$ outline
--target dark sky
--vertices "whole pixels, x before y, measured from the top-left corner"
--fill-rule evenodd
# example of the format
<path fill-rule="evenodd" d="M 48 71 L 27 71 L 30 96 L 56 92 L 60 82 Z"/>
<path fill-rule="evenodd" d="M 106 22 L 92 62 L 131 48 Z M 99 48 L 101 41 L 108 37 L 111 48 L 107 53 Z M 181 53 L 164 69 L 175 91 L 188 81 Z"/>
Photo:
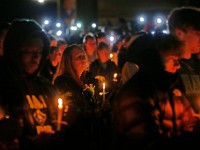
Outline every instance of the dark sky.
<path fill-rule="evenodd" d="M 52 17 L 56 17 L 56 4 L 51 2 L 52 3 L 40 4 L 35 1 L 36 2 L 29 0 L 0 0 L 0 21 L 11 21 L 16 18 L 28 18 L 37 19 L 35 20 L 41 19 L 42 16 L 46 16 L 47 15 Z"/>
<path fill-rule="evenodd" d="M 52 1 L 44 4 L 40 4 L 36 1 L 30 0 L 0 0 L 0 21 L 11 21 L 16 18 L 31 18 L 35 19 L 39 21 L 45 17 L 45 16 L 53 18 L 56 18 L 57 14 L 56 13 L 56 0 L 53 3 Z M 132 3 L 129 5 L 137 5 L 138 1 L 140 2 L 139 4 L 143 3 L 147 1 L 151 1 L 156 3 L 164 1 L 164 2 L 169 1 L 167 2 L 172 1 L 174 4 L 175 2 L 178 4 L 184 4 L 193 5 L 199 7 L 200 7 L 200 0 L 157 0 L 115 0 L 115 2 L 122 1 L 124 4 L 124 2 L 128 2 Z M 88 0 L 77 0 L 78 1 L 84 2 L 85 1 L 87 4 Z M 112 2 L 112 0 L 106 0 L 106 3 L 110 2 L 111 4 Z M 98 0 L 100 1 L 102 0 Z"/>

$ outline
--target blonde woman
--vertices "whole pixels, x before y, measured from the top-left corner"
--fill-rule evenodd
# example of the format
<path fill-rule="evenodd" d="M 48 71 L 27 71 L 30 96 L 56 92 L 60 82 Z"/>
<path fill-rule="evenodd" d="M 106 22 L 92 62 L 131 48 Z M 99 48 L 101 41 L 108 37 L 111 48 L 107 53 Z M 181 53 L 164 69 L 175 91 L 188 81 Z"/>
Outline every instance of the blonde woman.
<path fill-rule="evenodd" d="M 57 76 L 55 77 L 54 84 L 58 90 L 60 94 L 60 96 L 63 100 L 64 110 L 63 118 L 63 122 L 67 123 L 67 126 L 63 127 L 62 125 L 61 133 L 62 133 L 67 137 L 63 138 L 67 142 L 61 142 L 69 144 L 67 145 L 73 144 L 71 146 L 79 148 L 79 144 L 86 148 L 91 148 L 91 144 L 94 144 L 97 130 L 95 129 L 94 124 L 98 124 L 94 121 L 96 120 L 93 109 L 93 106 L 91 105 L 90 98 L 86 97 L 84 91 L 84 83 L 82 79 L 83 74 L 87 71 L 88 65 L 87 57 L 85 52 L 80 46 L 76 45 L 69 45 L 65 50 L 62 57 L 61 62 L 58 68 L 57 72 Z"/>

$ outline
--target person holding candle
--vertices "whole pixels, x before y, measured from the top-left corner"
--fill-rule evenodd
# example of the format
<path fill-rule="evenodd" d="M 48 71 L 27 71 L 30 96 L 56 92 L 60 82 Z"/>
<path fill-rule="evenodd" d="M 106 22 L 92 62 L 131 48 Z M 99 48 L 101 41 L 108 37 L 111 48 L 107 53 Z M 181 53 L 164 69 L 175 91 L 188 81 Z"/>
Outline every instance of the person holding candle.
<path fill-rule="evenodd" d="M 52 148 L 56 145 L 55 134 L 55 126 L 52 122 L 57 119 L 57 103 L 56 98 L 57 92 L 51 83 L 45 78 L 39 75 L 39 73 L 46 59 L 47 54 L 48 55 L 50 43 L 47 35 L 35 20 L 27 19 L 17 19 L 12 21 L 4 41 L 4 58 L 2 64 L 0 64 L 1 71 L 0 78 L 0 145 L 0 149 L 25 150 L 44 150 Z"/>
<path fill-rule="evenodd" d="M 200 21 L 199 23 L 200 15 L 200 9 L 195 7 L 193 7 L 187 6 L 189 7 L 176 7 L 169 12 L 167 19 L 167 27 L 170 33 L 175 35 L 178 38 L 185 43 L 185 48 L 183 49 L 184 53 L 185 54 L 181 56 L 181 69 L 179 70 L 178 71 L 180 78 L 178 83 L 180 87 L 184 92 L 189 100 L 196 113 L 199 113 L 200 107 L 199 103 L 200 95 L 200 73 L 199 63 L 200 45 Z"/>
<path fill-rule="evenodd" d="M 110 60 L 110 50 L 109 45 L 105 44 L 107 43 L 102 42 L 98 45 L 97 50 L 98 59 L 97 59 L 93 62 L 90 64 L 89 69 L 91 73 L 93 73 L 94 76 L 101 75 L 99 76 L 104 76 L 106 81 L 106 82 L 111 83 L 112 83 L 114 74 L 119 72 L 118 69 L 118 68 L 114 62 Z"/>
<path fill-rule="evenodd" d="M 96 77 L 101 76 L 105 78 L 105 82 L 107 83 L 106 88 L 107 92 L 106 97 L 112 97 L 112 96 L 115 91 L 117 87 L 118 89 L 118 82 L 120 79 L 119 69 L 115 63 L 116 62 L 111 61 L 110 56 L 110 48 L 108 44 L 104 42 L 100 42 L 97 48 L 97 51 L 98 59 L 97 59 L 90 64 L 89 69 L 89 70 L 92 74 L 92 76 Z M 101 92 L 102 90 L 101 85 L 102 83 L 100 81 L 100 85 L 97 85 L 97 89 Z M 112 98 L 110 98 L 109 101 L 112 101 Z M 117 75 L 115 78 L 114 75 L 117 74 Z"/>
<path fill-rule="evenodd" d="M 68 111 L 63 113 L 63 122 L 67 122 L 67 126 L 61 126 L 61 132 L 64 137 L 60 143 L 66 143 L 66 146 L 71 147 L 75 149 L 81 146 L 83 148 L 87 148 L 91 149 L 94 145 L 96 147 L 99 139 L 100 141 L 99 134 L 100 134 L 99 129 L 101 125 L 98 119 L 99 112 L 95 110 L 90 100 L 92 100 L 85 93 L 84 88 L 85 90 L 85 82 L 84 77 L 87 72 L 88 66 L 88 62 L 87 57 L 85 51 L 78 45 L 74 44 L 67 47 L 64 52 L 54 80 L 54 86 L 58 89 L 60 97 L 63 99 L 63 107 L 68 106 Z M 90 87 L 89 85 L 88 83 L 88 87 Z"/>
<path fill-rule="evenodd" d="M 122 87 L 118 92 L 115 98 L 114 103 L 112 108 L 113 122 L 116 135 L 114 147 L 118 148 L 129 149 L 132 147 L 135 149 L 169 149 L 176 145 L 180 148 L 190 148 L 192 144 L 199 147 L 198 141 L 199 135 L 195 130 L 198 120 L 194 111 L 185 95 L 176 85 L 176 81 L 178 80 L 177 71 L 180 67 L 179 60 L 182 54 L 182 50 L 184 43 L 180 41 L 174 36 L 169 34 L 155 33 L 154 35 L 146 34 L 139 37 L 130 45 L 128 52 L 128 61 L 138 64 L 138 70 Z"/>

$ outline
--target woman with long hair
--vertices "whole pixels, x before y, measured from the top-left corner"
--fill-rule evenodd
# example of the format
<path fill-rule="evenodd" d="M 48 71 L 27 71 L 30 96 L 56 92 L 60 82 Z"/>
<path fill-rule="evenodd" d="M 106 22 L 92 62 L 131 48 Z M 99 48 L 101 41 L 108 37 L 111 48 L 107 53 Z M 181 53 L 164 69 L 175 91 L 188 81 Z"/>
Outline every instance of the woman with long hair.
<path fill-rule="evenodd" d="M 54 84 L 57 89 L 58 89 L 60 96 L 63 100 L 63 105 L 64 107 L 62 120 L 66 126 L 62 125 L 61 128 L 61 133 L 65 136 L 63 143 L 67 143 L 64 141 L 68 141 L 67 145 L 73 144 L 71 146 L 75 147 L 81 145 L 86 148 L 91 148 L 91 146 L 95 145 L 97 140 L 96 135 L 100 133 L 99 130 L 98 118 L 96 117 L 96 113 L 95 111 L 88 93 L 86 95 L 85 91 L 84 82 L 82 76 L 87 72 L 88 64 L 86 53 L 84 51 L 79 45 L 71 45 L 66 48 L 64 52 L 59 66 L 55 77 Z"/>

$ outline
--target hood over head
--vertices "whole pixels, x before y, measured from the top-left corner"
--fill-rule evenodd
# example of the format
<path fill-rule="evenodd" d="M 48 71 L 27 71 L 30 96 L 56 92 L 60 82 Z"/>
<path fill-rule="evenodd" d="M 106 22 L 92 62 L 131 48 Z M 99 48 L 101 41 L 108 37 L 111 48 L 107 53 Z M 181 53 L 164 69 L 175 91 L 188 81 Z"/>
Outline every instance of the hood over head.
<path fill-rule="evenodd" d="M 163 72 L 165 68 L 164 67 L 163 57 L 170 56 L 168 55 L 173 55 L 180 56 L 182 51 L 181 50 L 183 43 L 176 38 L 175 36 L 170 34 L 157 33 L 155 34 L 146 34 L 142 35 L 132 42 L 128 50 L 128 54 L 127 58 L 129 62 L 135 63 L 139 66 L 139 70 L 147 73 L 150 72 L 152 73 Z"/>
<path fill-rule="evenodd" d="M 22 51 L 21 53 L 20 48 L 23 42 L 32 37 L 41 37 L 43 41 L 44 46 L 43 49 L 41 61 L 37 71 L 33 74 L 36 75 L 37 75 L 39 71 L 45 62 L 46 60 L 46 58 L 49 52 L 50 42 L 49 44 L 49 39 L 47 35 L 42 29 L 38 23 L 34 20 L 26 19 L 17 19 L 12 22 L 11 21 L 11 25 L 5 38 L 4 45 L 4 55 L 6 62 L 7 65 L 12 68 L 12 71 L 16 73 L 21 74 L 19 67 L 21 62 L 21 57 Z"/>
<path fill-rule="evenodd" d="M 139 66 L 139 70 L 149 72 L 147 71 L 152 71 L 153 68 L 158 69 L 163 69 L 163 65 L 162 67 L 161 62 L 160 56 L 158 52 L 155 48 L 155 42 L 153 36 L 154 35 L 148 34 L 144 34 L 133 41 L 129 47 L 128 51 L 127 60 L 130 62 L 135 63 Z"/>
<path fill-rule="evenodd" d="M 176 81 L 177 77 L 177 74 L 172 73 L 165 71 L 165 67 L 163 58 L 172 55 L 179 56 L 181 55 L 183 43 L 177 39 L 174 35 L 170 34 L 157 33 L 153 35 L 151 34 L 145 34 L 139 37 L 134 41 L 133 41 L 128 50 L 128 61 L 134 63 L 135 63 L 139 66 L 139 70 L 137 74 L 135 75 L 139 74 L 146 78 L 146 79 L 151 81 L 155 85 L 157 85 L 164 90 L 168 90 L 170 88 L 169 87 L 173 86 Z"/>

